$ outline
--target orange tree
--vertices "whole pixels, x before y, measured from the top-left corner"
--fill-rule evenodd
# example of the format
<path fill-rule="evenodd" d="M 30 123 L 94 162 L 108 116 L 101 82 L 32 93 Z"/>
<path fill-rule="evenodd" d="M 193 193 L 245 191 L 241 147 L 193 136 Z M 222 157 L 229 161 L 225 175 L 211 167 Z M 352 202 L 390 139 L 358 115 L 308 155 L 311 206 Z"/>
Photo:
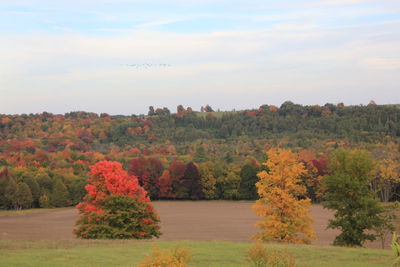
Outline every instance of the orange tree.
<path fill-rule="evenodd" d="M 159 219 L 147 196 L 147 192 L 140 186 L 135 176 L 129 176 L 120 163 L 107 161 L 101 161 L 91 167 L 91 176 L 89 179 L 89 184 L 85 187 L 88 192 L 83 201 L 77 205 L 81 217 L 77 220 L 77 227 L 74 231 L 77 236 L 83 238 L 101 238 L 126 239 L 130 238 L 145 239 L 160 236 Z"/>
<path fill-rule="evenodd" d="M 308 243 L 315 238 L 311 224 L 313 219 L 307 215 L 311 204 L 310 199 L 302 197 L 306 194 L 306 188 L 301 183 L 300 176 L 306 172 L 304 165 L 298 161 L 297 156 L 289 150 L 276 149 L 272 149 L 267 152 L 268 159 L 264 164 L 268 171 L 263 171 L 258 174 L 259 180 L 256 184 L 259 198 L 253 207 L 258 216 L 264 219 L 256 224 L 263 230 L 253 237 L 263 241 L 270 241 L 294 243 Z"/>

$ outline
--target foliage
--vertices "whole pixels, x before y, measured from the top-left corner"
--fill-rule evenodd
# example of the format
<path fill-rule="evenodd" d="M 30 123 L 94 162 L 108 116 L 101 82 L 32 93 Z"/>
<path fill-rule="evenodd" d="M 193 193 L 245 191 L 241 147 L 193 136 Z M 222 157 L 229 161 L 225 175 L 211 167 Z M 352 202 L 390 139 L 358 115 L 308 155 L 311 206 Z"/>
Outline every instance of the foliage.
<path fill-rule="evenodd" d="M 70 198 L 69 193 L 66 187 L 61 181 L 57 181 L 54 187 L 54 189 L 50 199 L 50 202 L 51 206 L 56 207 L 64 207 L 69 205 L 70 204 L 69 201 Z"/>
<path fill-rule="evenodd" d="M 186 165 L 186 169 L 183 178 L 183 183 L 184 183 L 187 190 L 186 195 L 187 193 L 187 198 L 194 200 L 202 199 L 203 193 L 200 186 L 200 174 L 197 166 L 192 162 L 191 162 Z"/>
<path fill-rule="evenodd" d="M 391 245 L 391 246 L 394 256 L 395 260 L 394 258 L 393 266 L 397 266 L 396 267 L 400 266 L 400 245 L 398 241 L 398 238 L 396 232 L 393 232 L 392 236 Z"/>
<path fill-rule="evenodd" d="M 190 199 L 188 181 L 183 179 L 187 164 L 192 162 L 201 170 L 202 163 L 213 162 L 213 167 L 203 176 L 200 172 L 200 181 L 196 190 L 202 193 L 200 198 L 234 199 L 241 198 L 254 198 L 255 192 L 252 180 L 255 175 L 240 175 L 240 171 L 248 162 L 249 156 L 262 160 L 264 151 L 277 145 L 300 152 L 312 151 L 314 158 L 309 157 L 304 161 L 309 174 L 300 178 L 307 189 L 307 196 L 314 202 L 323 201 L 324 188 L 320 178 L 326 174 L 324 167 L 325 156 L 337 147 L 367 148 L 380 162 L 374 174 L 373 186 L 382 201 L 398 200 L 400 195 L 400 182 L 398 178 L 400 131 L 400 110 L 398 105 L 343 106 L 334 104 L 303 106 L 287 101 L 280 106 L 264 105 L 251 110 L 216 112 L 208 105 L 203 108 L 203 113 L 179 105 L 174 115 L 166 108 L 150 107 L 150 115 L 112 116 L 105 113 L 98 114 L 80 111 L 70 112 L 63 115 L 49 113 L 12 115 L 0 114 L 0 209 L 15 209 L 12 200 L 5 198 L 5 191 L 11 177 L 16 184 L 23 182 L 28 185 L 32 195 L 34 207 L 39 207 L 39 197 L 46 194 L 54 203 L 56 185 L 59 180 L 69 191 L 68 201 L 59 201 L 71 205 L 82 201 L 91 165 L 103 160 L 118 161 L 139 179 L 139 183 L 146 189 L 152 199 Z M 226 170 L 221 172 L 219 167 L 223 165 Z M 173 172 L 176 166 L 180 172 Z M 132 161 L 138 164 L 134 167 Z"/>
<path fill-rule="evenodd" d="M 215 199 L 216 197 L 216 186 L 217 180 L 215 177 L 214 171 L 214 167 L 212 162 L 208 161 L 200 165 L 199 172 L 200 170 L 200 175 L 201 177 L 200 182 L 202 189 L 203 194 L 206 200 L 207 199 Z"/>
<path fill-rule="evenodd" d="M 395 230 L 396 228 L 394 224 L 395 221 L 398 217 L 397 213 L 399 209 L 399 202 L 383 205 L 383 210 L 380 215 L 379 215 L 382 220 L 382 223 L 374 227 L 373 231 L 375 232 L 377 238 L 379 238 L 381 242 L 381 246 L 383 250 L 385 247 L 386 239 L 388 235 L 392 234 Z"/>
<path fill-rule="evenodd" d="M 155 245 L 152 250 L 151 254 L 146 256 L 141 263 L 138 264 L 138 267 L 186 267 L 193 257 L 193 254 L 190 253 L 190 249 L 179 244 L 174 246 L 167 251 L 161 249 Z"/>
<path fill-rule="evenodd" d="M 259 242 L 255 242 L 252 246 L 247 252 L 246 259 L 252 266 L 257 267 L 292 267 L 296 266 L 296 261 L 294 256 L 285 250 L 284 251 L 268 249 Z"/>
<path fill-rule="evenodd" d="M 149 202 L 151 200 L 147 197 L 147 193 L 139 184 L 137 178 L 133 176 L 129 176 L 127 172 L 122 169 L 122 165 L 118 162 L 102 161 L 91 167 L 91 176 L 89 179 L 89 184 L 85 187 L 88 192 L 85 198 L 84 202 L 79 203 L 77 207 L 81 216 L 77 222 L 77 227 L 74 232 L 78 237 L 85 238 L 135 238 L 140 239 L 160 236 L 159 225 L 159 219 L 153 207 Z"/>
<path fill-rule="evenodd" d="M 381 216 L 383 209 L 370 187 L 372 178 L 372 172 L 374 168 L 374 163 L 368 152 L 361 150 L 351 150 L 339 149 L 333 153 L 329 159 L 329 175 L 325 177 L 324 181 L 327 189 L 325 196 L 326 202 L 323 203 L 324 207 L 335 211 L 334 218 L 330 220 L 328 227 L 341 230 L 341 233 L 335 238 L 334 245 L 347 246 L 361 246 L 366 240 L 376 240 L 376 234 L 367 231 L 381 226 L 384 222 Z"/>
<path fill-rule="evenodd" d="M 263 230 L 254 237 L 257 239 L 267 241 L 288 242 L 297 243 L 308 243 L 315 238 L 311 224 L 313 219 L 307 215 L 310 207 L 310 199 L 306 198 L 298 199 L 305 195 L 306 190 L 304 186 L 300 184 L 299 176 L 305 173 L 305 169 L 303 164 L 299 162 L 295 154 L 288 150 L 278 149 L 273 148 L 267 152 L 268 160 L 262 164 L 269 168 L 269 172 L 263 171 L 258 174 L 259 180 L 256 184 L 260 198 L 253 207 L 256 214 L 264 219 L 256 224 Z"/>
<path fill-rule="evenodd" d="M 29 187 L 26 183 L 22 182 L 21 182 L 17 185 L 17 189 L 15 193 L 15 198 L 13 199 L 12 200 L 16 209 L 26 209 L 32 207 L 33 199 L 31 191 Z"/>
<path fill-rule="evenodd" d="M 39 207 L 42 208 L 49 208 L 51 207 L 49 197 L 45 194 L 41 196 L 40 195 L 39 202 Z"/>
<path fill-rule="evenodd" d="M 241 199 L 245 199 L 250 200 L 257 199 L 258 195 L 257 193 L 257 189 L 255 185 L 258 180 L 257 173 L 259 170 L 259 168 L 250 163 L 246 163 L 241 169 L 240 174 L 240 184 L 238 192 L 239 194 L 239 198 Z"/>

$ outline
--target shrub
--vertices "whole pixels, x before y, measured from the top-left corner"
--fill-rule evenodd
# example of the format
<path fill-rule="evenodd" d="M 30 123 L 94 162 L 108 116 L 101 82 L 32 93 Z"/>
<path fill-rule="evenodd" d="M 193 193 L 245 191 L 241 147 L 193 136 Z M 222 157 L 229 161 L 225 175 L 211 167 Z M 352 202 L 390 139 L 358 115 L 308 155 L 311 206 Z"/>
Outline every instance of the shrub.
<path fill-rule="evenodd" d="M 154 247 L 150 255 L 146 256 L 141 263 L 139 263 L 138 267 L 185 267 L 191 260 L 194 256 L 190 253 L 190 249 L 178 244 L 170 249 L 166 251 L 161 249 L 157 246 Z"/>
<path fill-rule="evenodd" d="M 285 249 L 284 251 L 267 249 L 260 242 L 256 242 L 248 251 L 246 257 L 247 261 L 253 266 L 258 267 L 292 267 L 296 266 L 295 257 L 289 253 Z"/>

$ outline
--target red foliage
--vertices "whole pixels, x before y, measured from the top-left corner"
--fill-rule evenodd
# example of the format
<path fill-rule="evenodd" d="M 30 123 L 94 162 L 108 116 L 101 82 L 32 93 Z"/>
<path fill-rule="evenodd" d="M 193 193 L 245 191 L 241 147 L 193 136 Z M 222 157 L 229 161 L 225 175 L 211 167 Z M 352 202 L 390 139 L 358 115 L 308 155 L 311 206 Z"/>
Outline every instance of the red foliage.
<path fill-rule="evenodd" d="M 102 201 L 108 196 L 113 195 L 121 195 L 133 198 L 138 197 L 140 201 L 146 202 L 150 201 L 145 190 L 139 185 L 138 180 L 135 176 L 129 176 L 127 172 L 122 169 L 121 162 L 101 161 L 91 167 L 89 182 L 90 183 L 84 187 L 88 192 L 84 201 L 78 204 L 77 207 L 83 215 L 94 212 L 100 215 L 102 214 L 101 205 Z"/>
<path fill-rule="evenodd" d="M 171 194 L 172 185 L 173 181 L 169 170 L 164 170 L 162 174 L 159 178 L 158 180 L 159 192 L 159 197 L 162 198 L 169 198 L 174 197 L 172 193 Z"/>
<path fill-rule="evenodd" d="M 326 175 L 328 170 L 327 163 L 327 159 L 323 157 L 322 158 L 314 159 L 312 161 L 313 166 L 317 169 L 318 175 L 322 176 Z"/>

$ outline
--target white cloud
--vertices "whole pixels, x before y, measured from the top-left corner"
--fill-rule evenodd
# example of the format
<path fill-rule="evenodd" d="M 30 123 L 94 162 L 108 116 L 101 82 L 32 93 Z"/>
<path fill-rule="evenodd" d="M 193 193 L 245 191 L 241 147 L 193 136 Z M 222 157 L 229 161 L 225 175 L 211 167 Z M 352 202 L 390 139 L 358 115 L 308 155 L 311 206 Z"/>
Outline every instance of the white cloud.
<path fill-rule="evenodd" d="M 361 60 L 360 64 L 364 67 L 371 69 L 380 70 L 400 70 L 400 58 L 368 58 Z"/>

